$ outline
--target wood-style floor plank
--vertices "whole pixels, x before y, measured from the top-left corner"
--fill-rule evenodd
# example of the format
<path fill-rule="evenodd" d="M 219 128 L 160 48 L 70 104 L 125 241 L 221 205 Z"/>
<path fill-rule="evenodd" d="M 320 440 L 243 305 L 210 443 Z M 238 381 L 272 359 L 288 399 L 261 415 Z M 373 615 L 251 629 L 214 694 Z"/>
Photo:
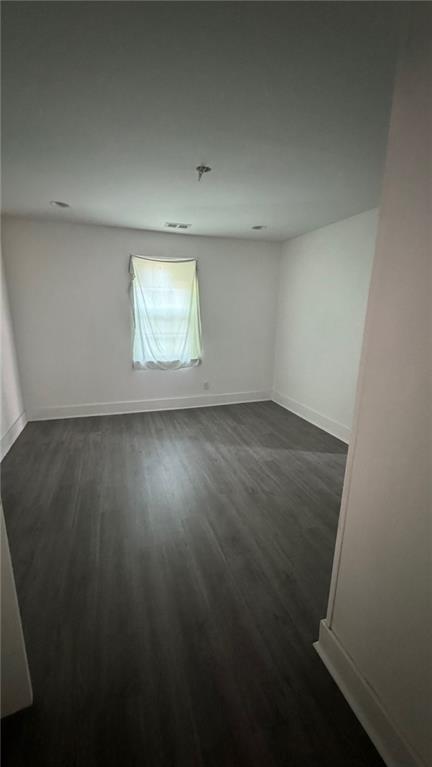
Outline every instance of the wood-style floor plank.
<path fill-rule="evenodd" d="M 35 694 L 34 707 L 3 721 L 3 767 L 277 767 L 382 767 L 381 760 L 311 646 L 325 612 L 347 448 L 337 440 L 276 405 L 268 402 L 188 410 L 29 423 L 2 464 L 2 493 Z"/>

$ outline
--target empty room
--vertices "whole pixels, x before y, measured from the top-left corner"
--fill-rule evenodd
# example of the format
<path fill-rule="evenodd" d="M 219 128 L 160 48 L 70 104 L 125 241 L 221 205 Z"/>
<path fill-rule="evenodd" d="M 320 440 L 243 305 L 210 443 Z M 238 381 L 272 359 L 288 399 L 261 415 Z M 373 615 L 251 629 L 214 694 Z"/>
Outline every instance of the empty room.
<path fill-rule="evenodd" d="M 1 753 L 6 767 L 432 767 L 431 286 L 431 76 L 432 6 L 429 2 L 111 1 L 6 0 L 2 3 L 1 430 Z"/>

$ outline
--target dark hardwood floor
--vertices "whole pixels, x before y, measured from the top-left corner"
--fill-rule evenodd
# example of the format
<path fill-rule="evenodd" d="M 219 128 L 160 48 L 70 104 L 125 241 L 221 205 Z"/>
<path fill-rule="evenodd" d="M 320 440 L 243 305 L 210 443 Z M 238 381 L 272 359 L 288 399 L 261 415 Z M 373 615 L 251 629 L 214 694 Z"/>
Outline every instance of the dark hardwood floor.
<path fill-rule="evenodd" d="M 29 423 L 2 464 L 2 493 L 35 694 L 34 707 L 3 721 L 3 767 L 382 767 L 382 762 L 313 649 L 320 620 L 325 614 L 346 454 L 343 443 L 269 402 L 178 411 Z"/>

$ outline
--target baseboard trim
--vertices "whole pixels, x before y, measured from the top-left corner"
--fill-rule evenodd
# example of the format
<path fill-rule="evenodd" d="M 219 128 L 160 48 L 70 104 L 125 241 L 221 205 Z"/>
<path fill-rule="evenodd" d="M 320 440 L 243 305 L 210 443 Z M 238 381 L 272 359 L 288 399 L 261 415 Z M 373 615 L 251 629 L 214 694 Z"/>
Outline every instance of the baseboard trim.
<path fill-rule="evenodd" d="M 398 730 L 377 695 L 364 678 L 357 667 L 325 620 L 320 623 L 319 641 L 313 644 L 318 654 L 383 759 L 387 767 L 427 767 L 422 759 L 415 754 L 413 750 Z"/>
<path fill-rule="evenodd" d="M 121 414 L 195 408 L 271 400 L 270 392 L 262 391 L 256 392 L 241 392 L 222 394 L 200 395 L 130 401 L 79 404 L 70 406 L 57 406 L 37 409 L 28 415 L 28 420 L 33 421 Z"/>
<path fill-rule="evenodd" d="M 272 400 L 276 403 L 307 421 L 336 437 L 342 441 L 348 444 L 351 436 L 351 429 L 348 427 L 323 415 L 303 404 L 277 391 L 272 391 Z"/>
<path fill-rule="evenodd" d="M 0 460 L 2 460 L 8 452 L 16 440 L 23 430 L 27 423 L 27 418 L 25 412 L 23 412 L 18 417 L 6 433 L 1 439 L 0 448 Z"/>

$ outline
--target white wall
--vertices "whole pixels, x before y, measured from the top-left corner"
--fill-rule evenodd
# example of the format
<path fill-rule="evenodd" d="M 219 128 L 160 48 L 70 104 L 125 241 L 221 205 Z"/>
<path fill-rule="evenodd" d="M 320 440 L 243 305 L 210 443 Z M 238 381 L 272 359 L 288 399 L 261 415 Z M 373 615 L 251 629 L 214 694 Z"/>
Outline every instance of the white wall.
<path fill-rule="evenodd" d="M 7 716 L 32 704 L 32 690 L 23 635 L 7 536 L 4 521 L 3 509 L 0 502 L 1 527 L 1 647 L 1 716 Z"/>
<path fill-rule="evenodd" d="M 431 116 L 432 68 L 432 13 L 429 5 L 418 3 L 411 7 L 411 31 L 398 77 L 393 106 L 375 260 L 366 323 L 352 441 L 350 445 L 327 620 L 322 626 L 318 648 L 390 766 L 432 765 L 432 526 L 431 289 L 432 285 L 431 200 L 430 192 L 432 145 Z"/>
<path fill-rule="evenodd" d="M 32 701 L 32 692 L 19 610 L 6 530 L 4 524 L 3 509 L 0 501 L 1 525 L 1 603 L 1 716 L 6 716 L 30 705 Z M 14 341 L 2 260 L 1 263 L 1 430 L 1 461 L 26 424 L 16 359 Z"/>
<path fill-rule="evenodd" d="M 280 267 L 281 244 L 164 234 L 96 226 L 49 222 L 5 217 L 3 224 L 4 254 L 27 413 L 30 418 L 40 418 L 211 403 L 269 397 L 273 388 L 275 400 L 344 440 L 349 438 L 364 318 L 375 241 L 377 212 L 371 211 L 337 223 L 285 243 Z M 127 268 L 129 252 L 163 256 L 198 256 L 205 351 L 204 363 L 196 369 L 179 371 L 133 371 L 130 362 L 130 317 Z M 275 359 L 274 352 L 277 302 L 278 309 Z M 210 383 L 209 391 L 203 389 L 204 380 Z M 279 286 L 279 303 L 275 298 Z"/>
<path fill-rule="evenodd" d="M 27 416 L 33 418 L 129 410 L 235 400 L 269 398 L 272 387 L 275 319 L 275 302 L 281 246 L 271 243 L 187 236 L 106 227 L 6 218 L 3 227 L 3 250 Z M 203 329 L 204 361 L 198 368 L 175 371 L 138 371 L 131 368 L 130 337 L 130 313 L 128 293 L 128 262 L 130 253 L 167 257 L 198 256 Z M 211 384 L 208 392 L 203 390 L 204 380 Z"/>
<path fill-rule="evenodd" d="M 0 433 L 1 443 L 0 460 L 3 458 L 26 424 L 16 359 L 14 339 L 12 328 L 6 284 L 4 277 L 3 260 L 1 266 L 1 390 L 1 414 Z"/>
<path fill-rule="evenodd" d="M 377 211 L 370 211 L 320 229 L 284 243 L 281 266 L 275 362 L 274 397 L 276 401 L 348 442 L 351 428 L 357 376 L 369 284 L 376 237 Z"/>

